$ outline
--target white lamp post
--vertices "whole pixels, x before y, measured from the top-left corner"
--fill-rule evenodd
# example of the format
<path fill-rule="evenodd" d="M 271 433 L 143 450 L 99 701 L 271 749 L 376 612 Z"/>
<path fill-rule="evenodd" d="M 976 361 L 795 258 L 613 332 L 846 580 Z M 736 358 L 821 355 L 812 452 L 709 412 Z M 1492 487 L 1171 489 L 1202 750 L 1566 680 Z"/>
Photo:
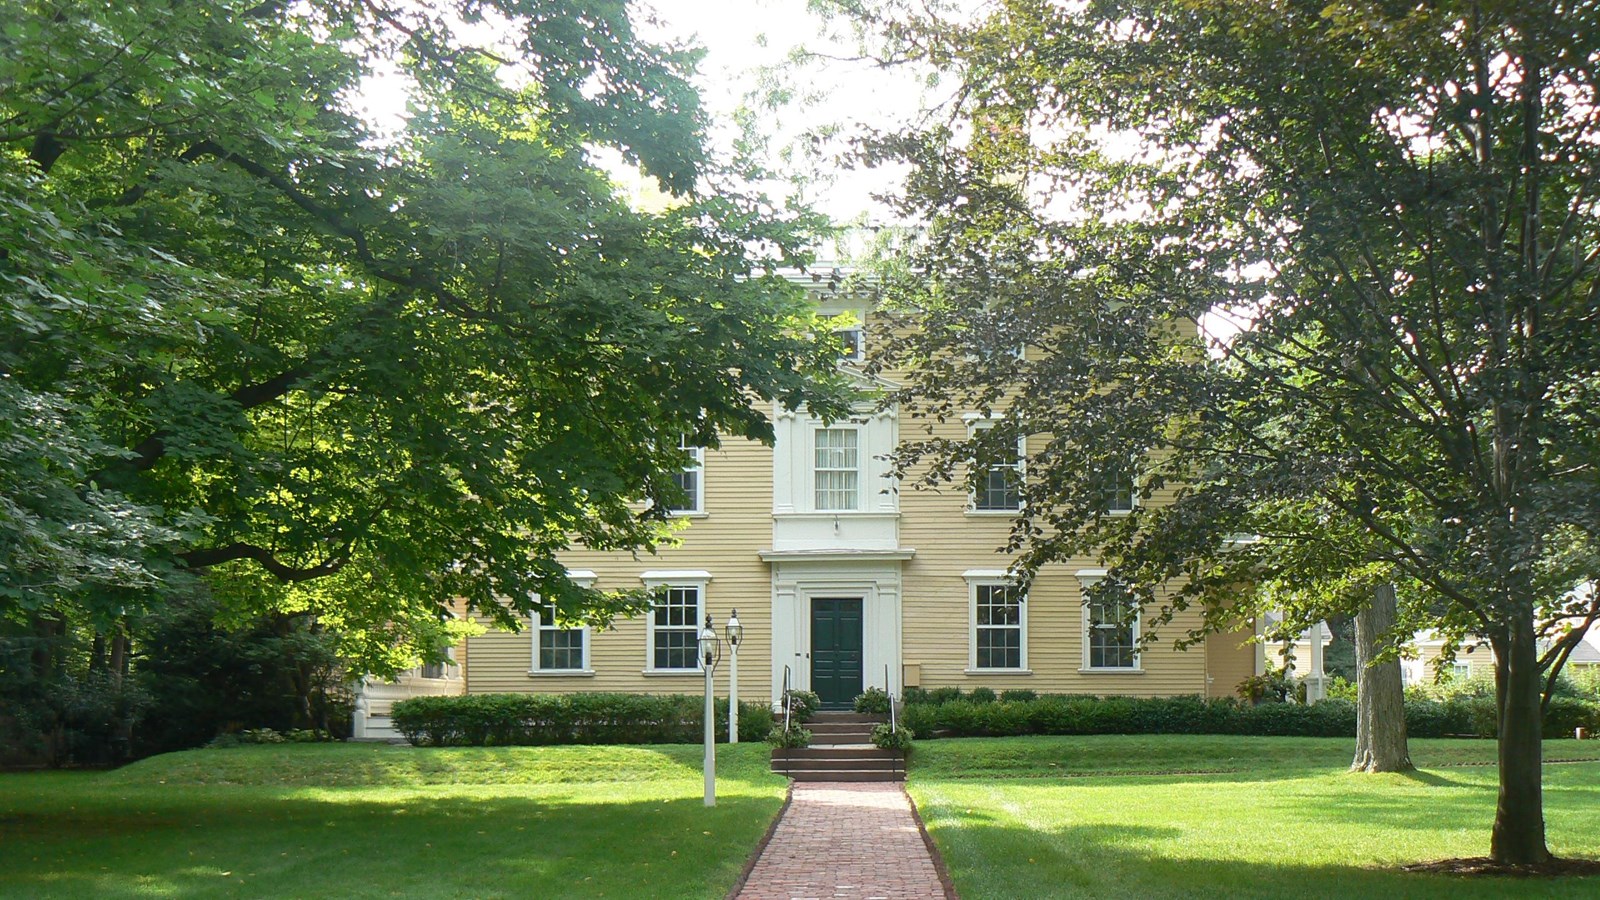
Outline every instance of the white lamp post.
<path fill-rule="evenodd" d="M 738 687 L 737 654 L 743 638 L 743 628 L 734 609 L 725 627 L 726 640 L 730 648 L 730 705 L 729 744 L 739 743 L 738 720 Z"/>
<path fill-rule="evenodd" d="M 705 676 L 704 736 L 705 750 L 703 766 L 704 772 L 704 806 L 715 807 L 715 733 L 713 687 L 713 674 L 721 654 L 721 642 L 715 630 L 711 616 L 707 614 L 704 626 L 699 635 L 698 647 Z"/>

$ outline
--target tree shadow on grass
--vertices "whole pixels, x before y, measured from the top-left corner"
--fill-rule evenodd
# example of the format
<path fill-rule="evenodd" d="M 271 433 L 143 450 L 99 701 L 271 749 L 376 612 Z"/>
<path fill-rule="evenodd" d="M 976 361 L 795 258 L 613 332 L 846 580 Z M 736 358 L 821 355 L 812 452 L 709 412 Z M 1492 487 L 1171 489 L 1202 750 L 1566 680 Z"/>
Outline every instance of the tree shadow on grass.
<path fill-rule="evenodd" d="M 619 785 L 611 796 L 601 784 L 584 790 L 527 796 L 410 791 L 374 798 L 371 791 L 324 790 L 315 795 L 283 788 L 188 788 L 188 798 L 154 791 L 119 792 L 74 803 L 39 802 L 10 810 L 0 832 L 6 863 L 0 870 L 0 895 L 39 897 L 205 896 L 320 897 L 502 896 L 672 898 L 720 896 L 728 890 L 782 802 L 773 793 L 736 791 L 728 784 L 715 809 L 705 809 L 699 796 L 663 788 L 664 797 L 639 798 L 637 786 Z"/>
<path fill-rule="evenodd" d="M 959 828 L 936 820 L 929 824 L 963 900 L 1100 897 L 1253 898 L 1383 896 L 1460 900 L 1483 897 L 1530 896 L 1589 898 L 1600 894 L 1600 878 L 1529 880 L 1497 878 L 1465 879 L 1354 865 L 1311 864 L 1285 860 L 1219 858 L 1207 858 L 1186 849 L 1180 829 L 1145 825 L 1080 825 L 1044 830 L 989 821 L 972 822 L 964 815 Z"/>

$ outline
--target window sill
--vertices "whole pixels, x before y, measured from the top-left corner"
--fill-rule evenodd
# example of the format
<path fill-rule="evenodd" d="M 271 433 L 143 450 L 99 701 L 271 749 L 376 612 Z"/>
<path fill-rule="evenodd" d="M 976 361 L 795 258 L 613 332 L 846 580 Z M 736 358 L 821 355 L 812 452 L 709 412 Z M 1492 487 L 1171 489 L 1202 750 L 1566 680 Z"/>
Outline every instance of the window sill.
<path fill-rule="evenodd" d="M 673 511 L 669 514 L 674 518 L 679 519 L 703 519 L 708 518 L 709 514 L 704 511 Z"/>
<path fill-rule="evenodd" d="M 1033 670 L 1029 669 L 999 669 L 965 668 L 962 673 L 971 676 L 981 675 L 1014 676 L 1030 676 L 1034 674 Z"/>
<path fill-rule="evenodd" d="M 529 670 L 528 676 L 535 678 L 576 677 L 593 677 L 596 673 L 591 669 L 583 669 L 579 670 Z"/>
<path fill-rule="evenodd" d="M 641 671 L 641 674 L 646 677 L 703 677 L 704 670 L 697 668 L 695 669 L 646 669 Z"/>
<path fill-rule="evenodd" d="M 969 508 L 965 510 L 965 515 L 969 517 L 990 518 L 997 517 L 1014 518 L 1019 515 L 1022 511 L 1021 509 L 979 509 Z"/>
<path fill-rule="evenodd" d="M 1079 667 L 1078 672 L 1081 674 L 1089 674 L 1100 675 L 1104 674 L 1117 675 L 1140 675 L 1144 674 L 1144 670 L 1138 667 L 1128 668 L 1124 667 L 1104 668 Z"/>

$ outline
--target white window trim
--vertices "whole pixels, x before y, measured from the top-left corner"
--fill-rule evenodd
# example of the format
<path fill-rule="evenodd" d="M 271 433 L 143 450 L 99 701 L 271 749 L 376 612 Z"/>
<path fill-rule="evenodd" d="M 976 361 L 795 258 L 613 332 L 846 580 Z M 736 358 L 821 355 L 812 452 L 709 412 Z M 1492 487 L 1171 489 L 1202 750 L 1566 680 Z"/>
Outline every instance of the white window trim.
<path fill-rule="evenodd" d="M 809 456 L 807 463 L 809 504 L 813 512 L 832 515 L 860 514 L 867 511 L 864 493 L 867 471 L 865 464 L 866 449 L 863 426 L 850 422 L 836 422 L 831 425 L 816 425 L 810 429 Z M 817 435 L 824 431 L 850 431 L 856 434 L 856 480 L 854 505 L 849 509 L 823 509 L 817 505 Z M 843 469 L 831 469 L 827 471 L 848 471 Z"/>
<path fill-rule="evenodd" d="M 1129 457 L 1130 475 L 1130 506 L 1125 509 L 1106 509 L 1102 511 L 1103 515 L 1111 517 L 1123 517 L 1128 516 L 1141 507 L 1141 500 L 1139 493 L 1137 470 L 1133 463 L 1133 458 Z"/>
<path fill-rule="evenodd" d="M 1027 471 L 1026 462 L 1027 456 L 1025 436 L 1019 436 L 1017 443 L 1017 462 L 1015 467 L 1018 473 L 1019 493 L 1019 505 L 1013 508 L 1000 509 L 980 508 L 977 503 L 976 485 L 968 491 L 966 510 L 967 516 L 1015 518 L 1024 509 L 1026 504 L 1020 493 L 1021 487 L 1026 483 Z M 977 432 L 992 429 L 998 419 L 996 416 L 977 413 L 968 413 L 963 415 L 963 421 L 968 430 L 969 438 L 975 436 Z"/>
<path fill-rule="evenodd" d="M 968 639 L 969 650 L 966 674 L 1031 675 L 1032 671 L 1028 664 L 1028 607 L 1026 594 L 1018 597 L 1020 643 L 1019 666 L 1014 668 L 980 668 L 977 664 L 977 597 L 980 586 L 998 586 L 1015 587 L 1015 582 L 1006 570 L 982 569 L 972 569 L 963 573 L 963 578 L 967 581 L 969 602 L 969 616 Z"/>
<path fill-rule="evenodd" d="M 556 625 L 544 626 L 537 611 L 530 614 L 531 652 L 530 676 L 546 677 L 571 676 L 593 676 L 591 649 L 591 629 L 587 624 L 574 629 L 566 629 Z M 541 633 L 546 630 L 577 630 L 581 632 L 583 667 L 576 669 L 545 669 L 540 666 L 540 641 Z M 596 574 L 588 570 L 568 570 L 568 578 L 581 587 L 588 588 L 597 580 Z"/>
<path fill-rule="evenodd" d="M 866 332 L 864 324 L 859 323 L 852 326 L 835 329 L 834 334 L 841 335 L 852 332 L 856 333 L 855 348 L 854 353 L 847 353 L 840 357 L 842 362 L 859 364 L 865 362 L 866 357 L 865 348 Z"/>
<path fill-rule="evenodd" d="M 704 570 L 652 570 L 641 573 L 640 578 L 648 590 L 679 588 L 694 588 L 697 593 L 697 606 L 694 618 L 696 633 L 704 619 L 708 603 L 707 586 L 712 579 L 712 574 Z M 648 676 L 701 676 L 704 668 L 698 664 L 698 652 L 696 656 L 697 665 L 691 668 L 675 669 L 659 669 L 654 666 L 656 625 L 653 607 L 646 615 L 645 664 L 641 674 Z"/>
<path fill-rule="evenodd" d="M 668 511 L 675 516 L 689 518 L 706 516 L 704 499 L 706 471 L 704 447 L 688 445 L 686 437 L 681 437 L 679 449 L 685 451 L 695 458 L 696 464 L 683 470 L 684 472 L 695 471 L 699 475 L 695 480 L 695 490 L 690 498 L 692 506 L 683 508 L 675 508 Z"/>
<path fill-rule="evenodd" d="M 1084 602 L 1080 602 L 1081 612 L 1082 655 L 1079 672 L 1085 674 L 1143 674 L 1143 656 L 1139 643 L 1142 633 L 1142 606 L 1135 609 L 1132 636 L 1134 651 L 1134 665 L 1130 667 L 1094 667 L 1090 665 L 1090 610 L 1084 591 L 1104 578 L 1106 574 L 1106 569 L 1082 569 L 1075 573 L 1081 585 L 1080 597 Z"/>

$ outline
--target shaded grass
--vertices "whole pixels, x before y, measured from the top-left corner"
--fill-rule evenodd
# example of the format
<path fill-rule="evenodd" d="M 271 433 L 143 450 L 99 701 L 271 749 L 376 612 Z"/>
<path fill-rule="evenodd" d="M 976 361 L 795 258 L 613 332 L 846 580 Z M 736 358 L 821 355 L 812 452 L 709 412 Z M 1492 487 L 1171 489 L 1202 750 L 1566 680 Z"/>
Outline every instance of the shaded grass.
<path fill-rule="evenodd" d="M 365 745 L 290 745 L 168 754 L 110 773 L 41 773 L 0 775 L 0 895 L 37 897 L 228 896 L 716 897 L 726 893 L 781 804 L 785 780 L 767 772 L 765 746 L 719 747 L 718 807 L 702 806 L 699 746 L 422 749 Z"/>
<path fill-rule="evenodd" d="M 1344 771 L 1352 751 L 1348 739 L 1163 736 L 978 739 L 918 743 L 908 785 L 964 899 L 1023 897 L 1346 897 L 1370 893 L 1396 897 L 1600 896 L 1600 878 L 1539 881 L 1452 878 L 1395 871 L 1404 862 L 1486 854 L 1495 801 L 1495 770 L 1490 766 L 1425 768 L 1493 761 L 1492 741 L 1412 741 L 1412 757 L 1425 770 L 1409 775 L 1351 775 Z M 1559 855 L 1600 857 L 1600 762 L 1551 766 L 1546 772 L 1546 811 L 1550 844 Z M 1546 758 L 1595 756 L 1595 745 L 1550 741 Z M 1224 771 L 1218 775 L 1138 775 L 1157 767 L 1180 771 Z"/>

